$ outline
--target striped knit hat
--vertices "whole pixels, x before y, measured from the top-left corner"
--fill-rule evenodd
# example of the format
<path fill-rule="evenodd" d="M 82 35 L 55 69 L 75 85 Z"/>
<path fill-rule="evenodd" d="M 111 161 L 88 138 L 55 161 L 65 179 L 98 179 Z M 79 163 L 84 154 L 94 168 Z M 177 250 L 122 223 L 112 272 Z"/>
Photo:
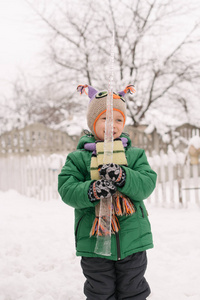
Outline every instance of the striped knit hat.
<path fill-rule="evenodd" d="M 87 85 L 80 85 L 77 87 L 77 91 L 81 94 L 86 93 L 85 89 L 88 88 L 88 95 L 90 99 L 87 112 L 87 122 L 88 126 L 92 133 L 96 136 L 95 131 L 95 126 L 97 121 L 102 114 L 106 112 L 107 104 L 107 100 L 108 92 L 106 91 L 102 91 L 100 92 L 95 89 L 91 86 Z M 126 106 L 125 99 L 123 98 L 126 93 L 135 93 L 135 87 L 132 85 L 128 85 L 124 90 L 117 93 L 113 93 L 113 110 L 119 111 L 123 116 L 124 120 L 124 124 L 125 124 L 126 118 Z"/>

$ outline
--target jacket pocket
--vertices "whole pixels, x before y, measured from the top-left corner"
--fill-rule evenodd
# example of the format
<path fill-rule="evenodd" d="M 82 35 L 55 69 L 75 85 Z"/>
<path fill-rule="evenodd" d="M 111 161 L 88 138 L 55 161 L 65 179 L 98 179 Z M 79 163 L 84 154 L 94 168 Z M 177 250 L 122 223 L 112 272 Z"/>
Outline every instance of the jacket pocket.
<path fill-rule="evenodd" d="M 144 210 L 141 205 L 140 208 L 142 215 L 143 219 L 145 217 L 144 212 Z"/>
<path fill-rule="evenodd" d="M 84 216 L 84 214 L 79 220 L 76 227 L 75 234 L 75 245 L 77 248 L 77 236 L 79 227 L 82 220 Z"/>

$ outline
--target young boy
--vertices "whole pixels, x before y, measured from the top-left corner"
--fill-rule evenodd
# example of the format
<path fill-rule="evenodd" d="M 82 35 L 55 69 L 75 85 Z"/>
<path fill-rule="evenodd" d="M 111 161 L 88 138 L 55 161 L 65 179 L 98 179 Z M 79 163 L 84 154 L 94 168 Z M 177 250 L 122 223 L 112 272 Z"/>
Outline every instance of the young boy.
<path fill-rule="evenodd" d="M 130 139 L 123 132 L 126 119 L 126 107 L 124 95 L 134 88 L 130 85 L 123 92 L 113 93 L 113 163 L 103 165 L 103 144 L 105 131 L 107 91 L 99 92 L 90 86 L 78 86 L 78 90 L 83 93 L 87 87 L 90 100 L 87 115 L 88 126 L 92 133 L 80 138 L 76 151 L 69 154 L 65 164 L 58 178 L 58 189 L 63 201 L 67 204 L 75 208 L 75 226 L 76 254 L 81 257 L 81 266 L 86 279 L 84 287 L 84 292 L 88 300 L 105 300 L 124 299 L 145 300 L 150 293 L 150 288 L 144 277 L 147 264 L 146 250 L 153 247 L 151 230 L 143 200 L 147 198 L 155 188 L 156 174 L 149 166 L 144 150 L 132 147 Z M 97 238 L 99 222 L 99 207 L 101 199 L 111 198 L 113 202 L 111 246 L 111 256 L 106 256 L 95 253 L 95 247 Z"/>

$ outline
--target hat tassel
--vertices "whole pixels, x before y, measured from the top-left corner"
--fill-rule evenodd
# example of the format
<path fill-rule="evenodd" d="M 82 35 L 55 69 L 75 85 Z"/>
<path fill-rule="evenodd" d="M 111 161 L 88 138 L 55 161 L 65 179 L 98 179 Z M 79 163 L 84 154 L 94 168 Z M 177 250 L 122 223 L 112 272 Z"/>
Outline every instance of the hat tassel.
<path fill-rule="evenodd" d="M 126 88 L 124 90 L 125 95 L 127 93 L 133 94 L 136 93 L 136 90 L 134 85 L 130 85 L 126 86 Z"/>
<path fill-rule="evenodd" d="M 89 86 L 87 85 L 78 85 L 77 87 L 77 91 L 81 93 L 80 94 L 81 96 L 84 92 L 87 96 L 88 94 L 85 89 Z"/>

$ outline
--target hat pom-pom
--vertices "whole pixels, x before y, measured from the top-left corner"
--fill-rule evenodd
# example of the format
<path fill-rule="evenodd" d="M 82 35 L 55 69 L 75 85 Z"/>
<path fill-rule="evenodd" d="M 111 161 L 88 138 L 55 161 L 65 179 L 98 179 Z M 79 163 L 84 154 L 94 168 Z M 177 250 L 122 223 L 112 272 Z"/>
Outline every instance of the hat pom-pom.
<path fill-rule="evenodd" d="M 89 86 L 87 85 L 78 85 L 77 88 L 77 92 L 80 92 L 80 96 L 81 95 L 85 92 L 86 95 L 88 95 L 85 89 Z"/>

